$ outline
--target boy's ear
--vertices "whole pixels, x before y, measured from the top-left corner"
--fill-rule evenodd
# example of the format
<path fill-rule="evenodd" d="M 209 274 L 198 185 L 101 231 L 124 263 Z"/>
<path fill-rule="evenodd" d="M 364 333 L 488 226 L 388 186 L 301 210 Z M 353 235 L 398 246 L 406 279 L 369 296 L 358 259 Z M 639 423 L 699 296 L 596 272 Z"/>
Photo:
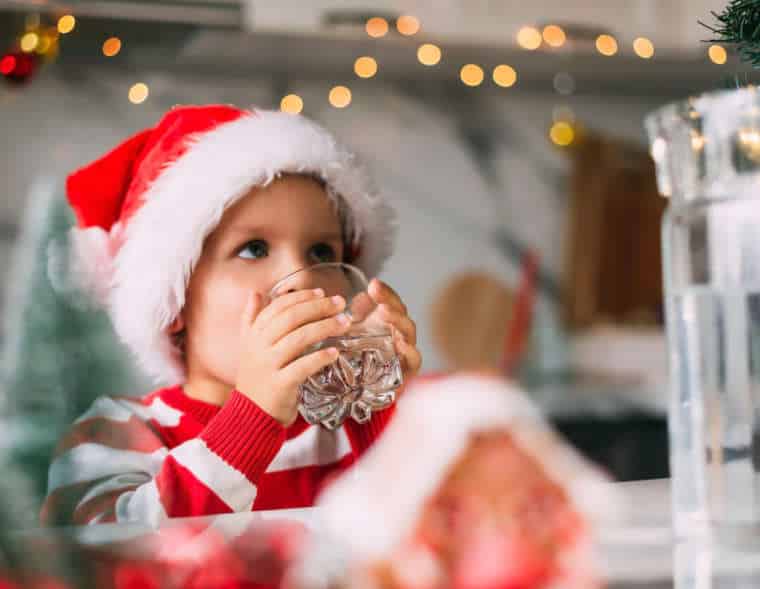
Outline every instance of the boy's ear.
<path fill-rule="evenodd" d="M 171 323 L 168 330 L 169 334 L 174 335 L 179 333 L 184 330 L 185 326 L 185 320 L 181 312 Z"/>

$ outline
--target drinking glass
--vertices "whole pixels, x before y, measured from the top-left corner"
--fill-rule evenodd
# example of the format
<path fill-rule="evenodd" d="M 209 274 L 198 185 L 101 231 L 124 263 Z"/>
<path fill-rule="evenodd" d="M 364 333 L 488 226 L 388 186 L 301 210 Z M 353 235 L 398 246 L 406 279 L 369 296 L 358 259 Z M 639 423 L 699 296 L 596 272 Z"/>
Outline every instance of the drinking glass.
<path fill-rule="evenodd" d="M 394 347 L 392 329 L 379 318 L 376 305 L 367 292 L 368 280 L 359 268 L 346 263 L 319 263 L 296 271 L 279 280 L 269 292 L 270 300 L 296 290 L 322 288 L 327 296 L 341 295 L 346 301 L 345 315 L 351 319 L 351 325 L 344 335 L 327 338 L 306 350 L 305 355 L 329 346 L 336 348 L 339 354 L 335 361 L 307 379 L 299 388 L 299 412 L 308 423 L 321 425 L 331 430 L 338 428 L 349 417 L 360 423 L 368 422 L 373 411 L 384 409 L 395 401 L 395 390 L 402 384 L 402 373 L 399 358 Z"/>

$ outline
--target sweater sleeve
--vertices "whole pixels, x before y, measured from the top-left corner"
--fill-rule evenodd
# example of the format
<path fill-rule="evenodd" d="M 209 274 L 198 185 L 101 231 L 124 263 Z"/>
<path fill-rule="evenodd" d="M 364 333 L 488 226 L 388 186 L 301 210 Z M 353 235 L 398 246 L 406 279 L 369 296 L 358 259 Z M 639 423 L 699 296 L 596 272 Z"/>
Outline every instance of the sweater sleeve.
<path fill-rule="evenodd" d="M 153 525 L 167 518 L 207 515 L 250 510 L 256 495 L 258 481 L 285 441 L 285 428 L 241 393 L 235 392 L 219 412 L 197 436 L 169 450 L 152 427 L 150 413 L 139 414 L 126 409 L 126 404 L 112 399 L 99 399 L 90 411 L 77 421 L 68 435 L 61 441 L 49 471 L 48 493 L 41 515 L 43 522 L 51 524 L 87 524 L 103 522 L 141 522 Z"/>

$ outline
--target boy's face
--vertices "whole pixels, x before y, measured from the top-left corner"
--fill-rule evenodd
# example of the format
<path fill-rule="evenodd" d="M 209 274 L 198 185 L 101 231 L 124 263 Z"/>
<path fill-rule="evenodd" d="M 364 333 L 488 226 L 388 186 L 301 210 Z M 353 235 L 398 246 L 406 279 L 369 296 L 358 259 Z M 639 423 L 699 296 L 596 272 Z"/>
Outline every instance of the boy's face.
<path fill-rule="evenodd" d="M 237 372 L 240 349 L 241 319 L 248 296 L 254 289 L 265 296 L 277 280 L 301 268 L 320 262 L 343 262 L 344 248 L 340 221 L 333 204 L 320 184 L 309 177 L 290 175 L 274 181 L 267 187 L 254 189 L 226 212 L 218 226 L 206 241 L 199 261 L 191 277 L 182 318 L 186 332 L 186 358 L 188 378 L 233 388 Z"/>

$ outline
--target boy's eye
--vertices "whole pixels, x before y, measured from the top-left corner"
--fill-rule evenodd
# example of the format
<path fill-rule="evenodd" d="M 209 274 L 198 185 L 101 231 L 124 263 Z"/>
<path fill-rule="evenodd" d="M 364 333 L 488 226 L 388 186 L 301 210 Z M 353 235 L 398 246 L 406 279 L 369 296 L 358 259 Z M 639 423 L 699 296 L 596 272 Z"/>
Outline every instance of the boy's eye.
<path fill-rule="evenodd" d="M 327 262 L 334 262 L 338 259 L 334 248 L 330 245 L 326 243 L 317 243 L 310 249 L 309 253 L 313 260 L 318 263 Z"/>
<path fill-rule="evenodd" d="M 256 259 L 266 257 L 268 254 L 268 243 L 262 240 L 254 240 L 246 244 L 239 253 L 238 257 L 245 259 Z"/>

